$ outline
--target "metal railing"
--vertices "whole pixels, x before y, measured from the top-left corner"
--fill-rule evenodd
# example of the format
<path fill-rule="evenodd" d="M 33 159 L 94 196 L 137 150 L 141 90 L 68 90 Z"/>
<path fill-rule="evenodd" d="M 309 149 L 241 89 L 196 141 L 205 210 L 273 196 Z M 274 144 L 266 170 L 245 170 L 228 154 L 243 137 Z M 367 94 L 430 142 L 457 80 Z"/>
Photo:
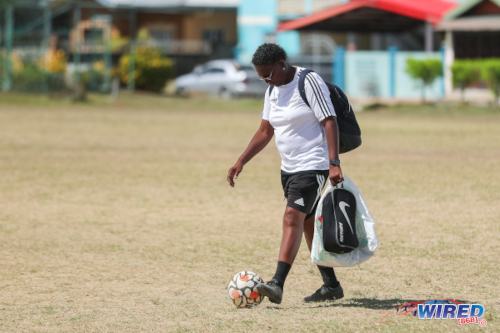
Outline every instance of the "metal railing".
<path fill-rule="evenodd" d="M 302 55 L 300 56 L 290 57 L 288 60 L 290 64 L 296 66 L 303 67 L 314 70 L 316 73 L 322 77 L 324 81 L 333 82 L 333 76 L 334 68 L 333 66 L 334 60 L 333 56 L 328 55 L 326 56 L 314 56 Z"/>
<path fill-rule="evenodd" d="M 208 55 L 212 53 L 212 48 L 211 43 L 206 41 L 184 40 L 166 40 L 164 41 L 151 40 L 147 41 L 138 41 L 137 46 L 143 46 L 157 48 L 164 52 L 166 54 L 187 54 Z"/>

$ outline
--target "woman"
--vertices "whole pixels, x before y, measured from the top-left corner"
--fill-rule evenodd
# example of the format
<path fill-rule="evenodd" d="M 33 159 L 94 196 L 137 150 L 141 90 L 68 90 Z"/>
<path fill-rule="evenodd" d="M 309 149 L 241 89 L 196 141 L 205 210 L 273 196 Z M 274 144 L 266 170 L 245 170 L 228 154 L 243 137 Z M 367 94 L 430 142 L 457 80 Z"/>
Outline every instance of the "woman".
<path fill-rule="evenodd" d="M 275 44 L 266 44 L 260 46 L 253 55 L 252 62 L 261 79 L 274 87 L 271 92 L 268 87 L 265 98 L 261 124 L 248 146 L 234 166 L 229 169 L 227 179 L 230 186 L 234 187 L 234 182 L 246 164 L 268 144 L 274 135 L 277 147 L 282 159 L 281 168 L 282 183 L 287 203 L 283 219 L 283 232 L 276 273 L 270 281 L 257 287 L 260 294 L 268 297 L 271 302 L 281 304 L 284 283 L 298 251 L 303 232 L 310 251 L 314 232 L 314 217 L 316 208 L 327 177 L 334 186 L 343 180 L 339 157 L 339 138 L 335 112 L 329 96 L 329 91 L 323 80 L 314 72 L 309 73 L 305 80 L 305 91 L 310 107 L 305 104 L 298 91 L 298 79 L 303 68 L 290 66 L 286 61 L 287 55 L 283 48 Z M 324 282 L 323 286 L 310 296 L 304 298 L 302 302 L 317 302 L 343 298 L 343 290 L 336 278 L 333 268 L 318 266 Z"/>

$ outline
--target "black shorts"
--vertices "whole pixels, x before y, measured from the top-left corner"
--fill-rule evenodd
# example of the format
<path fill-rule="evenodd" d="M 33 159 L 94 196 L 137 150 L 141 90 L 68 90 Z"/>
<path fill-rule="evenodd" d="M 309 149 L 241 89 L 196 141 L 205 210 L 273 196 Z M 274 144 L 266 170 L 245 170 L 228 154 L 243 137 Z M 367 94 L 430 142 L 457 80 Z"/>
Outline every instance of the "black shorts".
<path fill-rule="evenodd" d="M 323 170 L 319 171 L 303 171 L 291 174 L 281 171 L 281 179 L 285 197 L 287 200 L 287 206 L 295 209 L 306 214 L 306 219 L 314 215 L 322 191 L 326 183 L 329 179 L 329 170 Z"/>

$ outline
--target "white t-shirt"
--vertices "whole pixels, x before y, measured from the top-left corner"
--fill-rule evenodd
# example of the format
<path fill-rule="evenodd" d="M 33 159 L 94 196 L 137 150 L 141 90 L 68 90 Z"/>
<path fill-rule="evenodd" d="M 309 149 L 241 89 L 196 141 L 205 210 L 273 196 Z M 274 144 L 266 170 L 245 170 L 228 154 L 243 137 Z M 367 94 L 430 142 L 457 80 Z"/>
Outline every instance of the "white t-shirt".
<path fill-rule="evenodd" d="M 328 88 L 325 83 L 317 73 L 312 72 L 307 75 L 305 81 L 305 91 L 310 107 L 304 102 L 299 93 L 298 87 L 299 75 L 304 68 L 297 67 L 294 79 L 288 84 L 274 88 L 269 96 L 269 87 L 266 93 L 261 118 L 270 122 L 274 129 L 275 139 L 277 147 L 282 159 L 281 169 L 288 173 L 313 170 L 329 170 L 329 157 L 325 129 L 321 123 L 327 116 L 336 116 Z"/>

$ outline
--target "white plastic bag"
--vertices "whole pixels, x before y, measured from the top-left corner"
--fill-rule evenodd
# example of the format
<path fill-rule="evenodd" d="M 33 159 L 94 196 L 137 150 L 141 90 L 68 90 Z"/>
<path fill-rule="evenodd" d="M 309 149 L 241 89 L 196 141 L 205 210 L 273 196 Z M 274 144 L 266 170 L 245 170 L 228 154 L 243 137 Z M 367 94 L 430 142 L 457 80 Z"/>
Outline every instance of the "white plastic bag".
<path fill-rule="evenodd" d="M 378 240 L 375 233 L 375 228 L 373 219 L 360 192 L 349 177 L 344 175 L 344 181 L 341 186 L 355 195 L 356 201 L 356 231 L 359 242 L 359 247 L 349 253 L 339 254 L 326 251 L 323 245 L 323 241 L 322 215 L 322 206 L 324 198 L 335 188 L 329 181 L 327 188 L 320 199 L 316 212 L 314 226 L 314 235 L 312 244 L 311 257 L 312 262 L 318 265 L 332 267 L 349 267 L 358 265 L 372 257 L 378 245 Z"/>

